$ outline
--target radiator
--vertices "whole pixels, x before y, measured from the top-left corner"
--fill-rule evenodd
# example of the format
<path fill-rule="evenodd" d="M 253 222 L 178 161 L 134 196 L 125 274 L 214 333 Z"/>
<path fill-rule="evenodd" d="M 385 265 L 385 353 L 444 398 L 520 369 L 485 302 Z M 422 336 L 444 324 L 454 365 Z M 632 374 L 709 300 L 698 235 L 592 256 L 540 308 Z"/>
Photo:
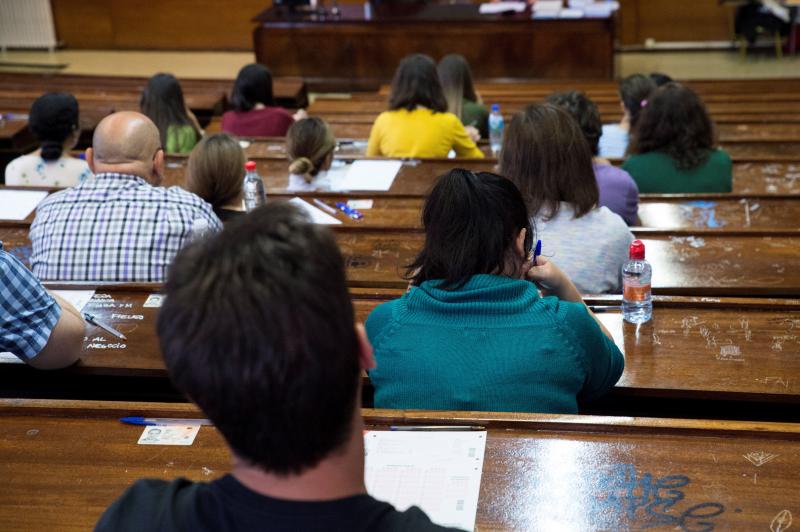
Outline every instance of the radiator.
<path fill-rule="evenodd" d="M 56 45 L 56 38 L 52 11 L 50 0 L 0 0 L 0 48 L 47 48 L 52 50 Z"/>

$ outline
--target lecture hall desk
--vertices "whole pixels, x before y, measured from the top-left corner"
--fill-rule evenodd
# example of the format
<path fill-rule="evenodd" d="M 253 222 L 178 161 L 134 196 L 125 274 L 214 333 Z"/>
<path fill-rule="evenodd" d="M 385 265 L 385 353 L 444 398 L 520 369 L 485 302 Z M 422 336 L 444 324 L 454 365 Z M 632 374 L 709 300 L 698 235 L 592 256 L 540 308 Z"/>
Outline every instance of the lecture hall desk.
<path fill-rule="evenodd" d="M 488 429 L 476 524 L 477 531 L 624 530 L 786 530 L 797 509 L 797 478 L 800 473 L 800 428 L 797 424 L 635 418 L 453 412 L 366 410 L 361 411 L 368 429 L 385 430 L 392 425 L 477 425 Z M 0 501 L 0 525 L 8 531 L 90 530 L 107 506 L 135 481 L 144 477 L 171 479 L 181 476 L 197 481 L 209 481 L 230 471 L 230 459 L 224 441 L 214 426 L 202 426 L 192 446 L 146 446 L 136 444 L 143 427 L 120 424 L 117 418 L 129 415 L 156 417 L 203 418 L 193 405 L 155 403 L 75 402 L 0 400 L 0 475 L 7 489 Z"/>
<path fill-rule="evenodd" d="M 611 395 L 633 407 L 638 399 L 730 401 L 763 405 L 764 412 L 754 414 L 769 418 L 771 405 L 799 405 L 800 399 L 800 300 L 655 296 L 653 321 L 638 327 L 622 322 L 619 296 L 587 296 L 586 300 L 610 331 L 626 358 L 625 371 Z M 85 309 L 121 331 L 128 339 L 123 341 L 95 326 L 88 327 L 82 361 L 64 373 L 101 377 L 167 378 L 155 331 L 158 307 L 143 307 L 148 297 L 162 289 L 158 284 L 83 285 L 64 283 L 46 283 L 51 288 L 96 288 L 96 294 Z M 402 290 L 351 288 L 356 319 L 363 322 L 376 305 L 402 295 Z M 5 362 L 2 372 L 10 382 L 27 383 L 30 392 L 44 387 L 36 382 L 37 372 L 21 363 Z M 147 396 L 148 390 L 140 385 L 133 390 L 139 397 Z"/>

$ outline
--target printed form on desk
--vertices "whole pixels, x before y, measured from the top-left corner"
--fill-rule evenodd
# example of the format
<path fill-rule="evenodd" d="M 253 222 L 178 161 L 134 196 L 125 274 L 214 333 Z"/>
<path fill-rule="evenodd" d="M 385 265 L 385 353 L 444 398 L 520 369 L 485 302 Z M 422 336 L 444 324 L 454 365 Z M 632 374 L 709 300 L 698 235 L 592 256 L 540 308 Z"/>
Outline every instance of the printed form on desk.
<path fill-rule="evenodd" d="M 331 191 L 389 191 L 402 165 L 402 161 L 396 160 L 359 160 L 352 163 L 340 179 L 332 180 L 331 185 Z"/>
<path fill-rule="evenodd" d="M 368 493 L 377 499 L 389 502 L 402 512 L 412 506 L 419 506 L 436 524 L 474 531 L 487 435 L 486 431 L 367 431 L 364 436 L 366 457 L 365 478 Z"/>
<path fill-rule="evenodd" d="M 25 220 L 28 216 L 49 193 L 48 191 L 34 190 L 18 190 L 4 189 L 0 191 L 0 219 L 20 221 Z"/>

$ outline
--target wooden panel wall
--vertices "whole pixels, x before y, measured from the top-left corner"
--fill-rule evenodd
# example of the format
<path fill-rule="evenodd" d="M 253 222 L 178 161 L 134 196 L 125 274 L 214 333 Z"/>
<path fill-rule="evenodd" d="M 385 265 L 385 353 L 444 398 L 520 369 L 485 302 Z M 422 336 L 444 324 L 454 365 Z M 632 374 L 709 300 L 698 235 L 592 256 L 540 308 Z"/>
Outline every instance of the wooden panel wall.
<path fill-rule="evenodd" d="M 622 45 L 631 45 L 644 44 L 645 40 L 650 38 L 663 42 L 690 41 L 723 41 L 732 39 L 732 26 L 733 8 L 720 6 L 718 0 L 621 0 L 621 7 L 619 17 L 618 37 Z"/>

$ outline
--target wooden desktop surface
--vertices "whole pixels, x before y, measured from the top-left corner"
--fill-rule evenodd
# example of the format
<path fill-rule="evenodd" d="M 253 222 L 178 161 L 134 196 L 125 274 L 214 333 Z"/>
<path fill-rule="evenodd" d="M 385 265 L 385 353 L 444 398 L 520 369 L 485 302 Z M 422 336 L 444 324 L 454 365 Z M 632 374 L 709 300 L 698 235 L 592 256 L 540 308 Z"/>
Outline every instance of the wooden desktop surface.
<path fill-rule="evenodd" d="M 368 429 L 384 430 L 393 425 L 455 424 L 485 426 L 488 430 L 477 516 L 476 531 L 553 530 L 630 530 L 646 528 L 693 530 L 786 530 L 792 512 L 797 513 L 796 480 L 800 473 L 799 430 L 796 424 L 480 413 L 366 410 L 361 411 Z M 104 510 L 131 484 L 141 478 L 173 479 L 182 476 L 194 481 L 211 481 L 231 471 L 231 460 L 223 439 L 214 426 L 202 426 L 192 446 L 149 446 L 136 444 L 143 427 L 121 424 L 117 418 L 130 415 L 154 417 L 199 418 L 204 416 L 194 406 L 156 403 L 73 402 L 0 400 L 0 455 L 0 476 L 8 487 L 0 502 L 0 521 L 8 531 L 90 530 Z"/>

